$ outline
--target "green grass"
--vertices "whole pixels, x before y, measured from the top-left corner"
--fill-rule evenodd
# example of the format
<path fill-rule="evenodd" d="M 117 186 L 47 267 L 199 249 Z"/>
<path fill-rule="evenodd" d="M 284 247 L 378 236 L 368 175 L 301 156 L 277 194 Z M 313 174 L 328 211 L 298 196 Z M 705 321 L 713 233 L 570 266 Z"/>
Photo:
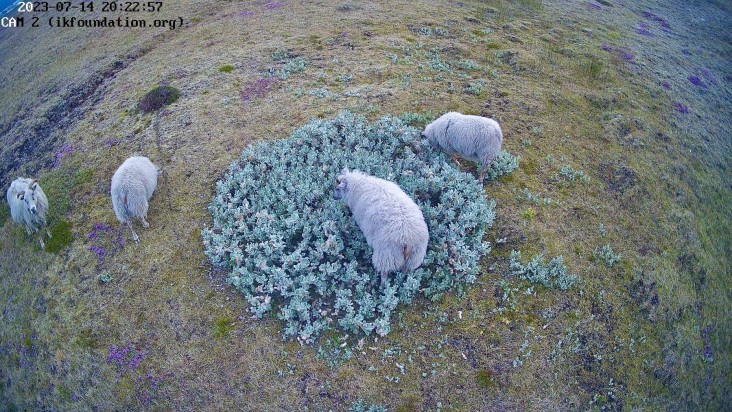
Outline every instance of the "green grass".
<path fill-rule="evenodd" d="M 219 66 L 218 70 L 221 72 L 228 73 L 232 73 L 234 70 L 234 66 L 230 64 L 225 64 L 221 66 Z"/>
<path fill-rule="evenodd" d="M 222 339 L 229 335 L 229 334 L 234 327 L 233 320 L 231 317 L 225 316 L 216 320 L 214 324 L 214 337 L 217 339 Z"/>
<path fill-rule="evenodd" d="M 476 380 L 478 384 L 481 388 L 488 389 L 495 388 L 496 384 L 494 380 L 493 372 L 486 370 L 479 370 L 476 374 Z"/>
<path fill-rule="evenodd" d="M 73 235 L 71 231 L 71 223 L 67 221 L 63 220 L 52 226 L 50 230 L 51 234 L 51 238 L 45 241 L 45 251 L 49 253 L 58 253 L 66 248 L 73 240 Z"/>
<path fill-rule="evenodd" d="M 10 219 L 10 209 L 8 205 L 7 204 L 4 204 L 0 205 L 0 226 L 4 225 L 4 224 L 6 220 Z"/>

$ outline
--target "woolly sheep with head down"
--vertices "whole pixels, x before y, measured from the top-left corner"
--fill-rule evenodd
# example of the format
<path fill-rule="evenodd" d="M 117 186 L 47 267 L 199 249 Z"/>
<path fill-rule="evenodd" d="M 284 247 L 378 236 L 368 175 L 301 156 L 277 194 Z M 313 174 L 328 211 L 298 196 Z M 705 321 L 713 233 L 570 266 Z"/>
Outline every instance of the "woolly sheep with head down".
<path fill-rule="evenodd" d="M 482 182 L 492 162 L 501 150 L 503 136 L 500 126 L 495 120 L 481 116 L 465 115 L 455 112 L 449 112 L 427 125 L 422 135 L 434 146 L 439 146 L 457 162 L 454 157 L 456 153 L 469 160 L 481 163 L 480 181 Z"/>
<path fill-rule="evenodd" d="M 147 157 L 133 156 L 124 161 L 114 174 L 111 181 L 111 198 L 114 211 L 119 222 L 127 225 L 131 230 L 134 242 L 139 242 L 139 238 L 132 227 L 131 218 L 135 217 L 140 219 L 145 228 L 150 226 L 146 220 L 149 202 L 156 188 L 159 170 Z"/>
<path fill-rule="evenodd" d="M 48 211 L 48 200 L 42 189 L 36 179 L 24 178 L 17 178 L 10 186 L 7 191 L 6 196 L 10 208 L 11 216 L 14 222 L 24 226 L 29 236 L 34 232 L 38 233 L 40 228 L 46 226 L 46 215 Z M 40 239 L 41 248 L 46 248 L 41 234 Z M 52 236 L 46 227 L 46 232 L 49 238 Z"/>
<path fill-rule="evenodd" d="M 407 194 L 395 183 L 371 176 L 357 170 L 351 171 L 343 169 L 335 184 L 333 199 L 343 199 L 350 209 L 356 222 L 373 250 L 372 262 L 375 269 L 380 273 L 383 284 L 389 272 L 413 270 L 420 266 L 426 254 L 429 237 L 428 229 L 421 210 Z"/>

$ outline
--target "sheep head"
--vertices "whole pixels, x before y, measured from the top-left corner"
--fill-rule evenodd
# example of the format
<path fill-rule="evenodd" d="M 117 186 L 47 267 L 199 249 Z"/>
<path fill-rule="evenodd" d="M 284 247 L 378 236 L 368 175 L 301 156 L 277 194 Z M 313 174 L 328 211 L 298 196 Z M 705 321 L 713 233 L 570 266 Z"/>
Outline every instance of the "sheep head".
<path fill-rule="evenodd" d="M 26 208 L 31 214 L 35 215 L 37 212 L 37 198 L 35 190 L 39 187 L 36 179 L 33 179 L 29 184 L 28 189 L 21 191 L 16 195 L 18 199 L 24 202 Z"/>
<path fill-rule="evenodd" d="M 346 167 L 341 171 L 341 175 L 338 176 L 334 185 L 334 189 L 333 198 L 336 200 L 343 198 L 348 188 L 346 174 L 350 172 Z"/>

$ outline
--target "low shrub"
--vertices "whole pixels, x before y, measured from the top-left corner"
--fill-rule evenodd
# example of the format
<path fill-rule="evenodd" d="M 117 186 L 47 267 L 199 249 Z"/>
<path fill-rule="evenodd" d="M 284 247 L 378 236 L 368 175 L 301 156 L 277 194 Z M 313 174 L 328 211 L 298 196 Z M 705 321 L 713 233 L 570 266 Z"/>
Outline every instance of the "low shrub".
<path fill-rule="evenodd" d="M 563 262 L 563 256 L 554 257 L 548 264 L 544 264 L 544 256 L 541 254 L 534 257 L 530 262 L 525 265 L 521 263 L 521 251 L 512 250 L 509 259 L 509 269 L 512 275 L 516 276 L 534 283 L 539 283 L 548 288 L 558 288 L 561 290 L 567 290 L 576 283 L 579 277 L 567 273 L 567 269 Z"/>
<path fill-rule="evenodd" d="M 615 254 L 612 249 L 609 243 L 601 247 L 599 245 L 593 252 L 593 258 L 595 261 L 604 263 L 608 268 L 610 268 L 621 260 L 621 254 Z"/>
<path fill-rule="evenodd" d="M 483 190 L 474 177 L 455 168 L 446 156 L 419 138 L 420 130 L 409 126 L 398 118 L 386 117 L 373 124 L 345 111 L 332 120 L 315 120 L 296 131 L 288 139 L 264 142 L 246 148 L 217 184 L 215 197 L 209 207 L 213 217 L 213 226 L 202 231 L 206 254 L 212 263 L 228 272 L 228 281 L 244 294 L 252 313 L 260 318 L 270 313 L 284 321 L 284 335 L 310 343 L 327 329 L 337 326 L 347 333 L 386 334 L 390 331 L 390 316 L 399 303 L 409 304 L 418 293 L 435 300 L 450 290 L 461 292 L 476 279 L 480 269 L 478 262 L 491 248 L 482 240 L 486 229 L 493 224 L 495 201 L 486 201 Z M 344 202 L 332 200 L 333 182 L 344 166 L 396 182 L 422 209 L 430 234 L 428 251 L 422 266 L 412 272 L 391 274 L 383 285 L 371 262 L 371 250 Z"/>
<path fill-rule="evenodd" d="M 167 105 L 174 103 L 180 97 L 180 91 L 174 87 L 165 85 L 167 86 L 158 86 L 149 91 L 139 102 L 138 107 L 141 112 L 146 113 L 155 111 Z"/>

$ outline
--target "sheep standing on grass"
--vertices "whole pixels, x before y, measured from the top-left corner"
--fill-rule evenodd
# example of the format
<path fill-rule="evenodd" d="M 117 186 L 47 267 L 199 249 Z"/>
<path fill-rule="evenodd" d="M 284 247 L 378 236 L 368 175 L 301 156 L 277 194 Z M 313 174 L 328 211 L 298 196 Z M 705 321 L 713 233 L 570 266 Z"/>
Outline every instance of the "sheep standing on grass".
<path fill-rule="evenodd" d="M 454 157 L 456 153 L 469 160 L 481 163 L 480 181 L 482 182 L 492 162 L 501 150 L 503 136 L 500 126 L 495 120 L 479 116 L 465 115 L 455 112 L 449 112 L 427 125 L 422 135 L 434 146 L 438 146 L 445 150 L 456 161 Z"/>
<path fill-rule="evenodd" d="M 365 174 L 357 170 L 351 171 L 344 169 L 336 181 L 333 198 L 337 200 L 342 198 L 349 207 L 357 224 L 365 236 L 367 242 L 373 249 L 372 264 L 381 275 L 381 281 L 384 282 L 388 272 L 413 270 L 420 266 L 424 259 L 429 238 L 428 229 L 421 211 L 411 198 L 394 183 Z"/>
<path fill-rule="evenodd" d="M 24 226 L 29 236 L 34 232 L 38 233 L 40 228 L 46 226 L 46 215 L 48 211 L 48 200 L 42 189 L 36 179 L 24 178 L 18 178 L 10 184 L 6 196 L 10 208 L 11 216 L 14 222 Z M 46 248 L 41 234 L 40 239 L 41 248 Z M 51 239 L 51 234 L 46 227 L 46 232 Z"/>
<path fill-rule="evenodd" d="M 124 161 L 114 174 L 111 181 L 111 195 L 113 208 L 116 216 L 120 223 L 124 223 L 130 228 L 135 242 L 139 242 L 139 238 L 132 227 L 131 218 L 136 217 L 141 220 L 145 228 L 150 226 L 146 220 L 149 202 L 156 188 L 159 170 L 147 157 L 133 156 Z"/>

